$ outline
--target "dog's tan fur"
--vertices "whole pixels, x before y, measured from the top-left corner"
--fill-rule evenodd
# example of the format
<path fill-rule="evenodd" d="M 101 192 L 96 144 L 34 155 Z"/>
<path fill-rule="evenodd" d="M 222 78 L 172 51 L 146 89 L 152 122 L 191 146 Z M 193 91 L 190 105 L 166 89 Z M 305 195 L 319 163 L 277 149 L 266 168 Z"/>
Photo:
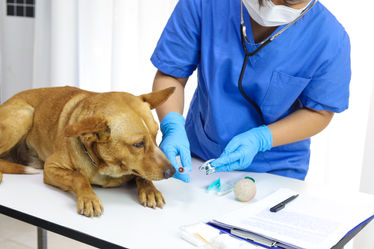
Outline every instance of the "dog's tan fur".
<path fill-rule="evenodd" d="M 78 212 L 87 216 L 100 216 L 104 209 L 101 202 L 92 189 L 91 184 L 107 187 L 117 186 L 135 177 L 140 203 L 145 206 L 152 207 L 162 207 L 165 202 L 163 196 L 152 184 L 152 180 L 159 180 L 167 178 L 174 174 L 175 170 L 156 144 L 156 135 L 158 131 L 158 126 L 154 119 L 150 110 L 160 105 L 174 92 L 174 88 L 137 96 L 122 92 L 95 93 L 72 87 L 57 87 L 28 90 L 17 94 L 0 106 L 0 182 L 4 173 L 35 173 L 26 164 L 41 168 L 44 164 L 44 182 L 67 191 L 72 191 L 76 195 Z M 89 154 L 84 152 L 82 142 Z M 89 159 L 91 155 L 93 162 Z"/>

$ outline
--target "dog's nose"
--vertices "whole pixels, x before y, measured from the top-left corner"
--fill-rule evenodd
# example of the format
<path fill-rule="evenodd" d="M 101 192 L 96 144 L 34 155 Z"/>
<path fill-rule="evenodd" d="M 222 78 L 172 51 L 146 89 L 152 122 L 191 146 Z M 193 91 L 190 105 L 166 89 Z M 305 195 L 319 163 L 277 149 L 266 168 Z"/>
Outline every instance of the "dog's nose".
<path fill-rule="evenodd" d="M 165 179 L 169 178 L 175 174 L 176 172 L 175 168 L 171 165 L 164 171 L 164 175 L 163 173 Z"/>

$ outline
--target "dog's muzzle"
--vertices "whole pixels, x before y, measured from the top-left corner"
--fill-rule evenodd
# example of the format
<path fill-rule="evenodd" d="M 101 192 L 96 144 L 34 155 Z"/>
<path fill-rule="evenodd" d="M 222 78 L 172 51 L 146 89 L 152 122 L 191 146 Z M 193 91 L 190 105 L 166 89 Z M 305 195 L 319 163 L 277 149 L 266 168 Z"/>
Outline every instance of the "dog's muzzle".
<path fill-rule="evenodd" d="M 165 179 L 172 177 L 176 172 L 175 168 L 171 165 L 164 171 L 164 172 L 163 174 Z"/>

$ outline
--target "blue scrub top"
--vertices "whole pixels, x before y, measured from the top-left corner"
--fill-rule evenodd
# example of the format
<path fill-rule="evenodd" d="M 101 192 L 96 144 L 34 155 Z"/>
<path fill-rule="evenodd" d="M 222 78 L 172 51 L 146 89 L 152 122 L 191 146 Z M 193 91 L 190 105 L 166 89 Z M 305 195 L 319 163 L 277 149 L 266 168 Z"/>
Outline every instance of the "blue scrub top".
<path fill-rule="evenodd" d="M 179 0 L 163 32 L 151 59 L 152 63 L 163 73 L 177 77 L 188 77 L 198 67 L 198 85 L 191 102 L 186 121 L 186 130 L 190 142 L 192 154 L 206 160 L 219 157 L 228 142 L 236 135 L 261 125 L 260 116 L 250 103 L 242 96 L 238 88 L 238 80 L 245 54 L 241 44 L 240 33 L 240 0 Z M 341 112 L 348 108 L 350 72 L 350 44 L 348 35 L 336 18 L 318 1 L 307 14 L 254 56 L 249 58 L 243 81 L 243 90 L 261 108 L 266 124 L 270 124 L 305 106 L 315 110 L 325 110 L 333 112 Z M 257 153 L 251 165 L 245 170 L 255 172 L 266 172 L 304 180 L 308 169 L 310 154 L 310 139 L 301 141 L 273 148 L 269 151 Z M 244 6 L 243 8 L 248 38 L 254 44 L 249 15 Z M 258 45 L 247 44 L 248 51 L 253 51 Z M 278 27 L 275 33 L 283 27 Z"/>

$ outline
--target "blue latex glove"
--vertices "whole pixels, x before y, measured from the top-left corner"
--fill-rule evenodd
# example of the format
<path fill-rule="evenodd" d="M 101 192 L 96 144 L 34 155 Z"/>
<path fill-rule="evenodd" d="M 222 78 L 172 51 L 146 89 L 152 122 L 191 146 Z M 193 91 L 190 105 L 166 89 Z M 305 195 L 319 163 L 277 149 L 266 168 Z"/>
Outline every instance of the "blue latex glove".
<path fill-rule="evenodd" d="M 192 170 L 191 159 L 190 145 L 186 134 L 185 125 L 184 127 L 185 120 L 183 116 L 175 112 L 170 112 L 162 120 L 160 125 L 162 134 L 162 140 L 159 146 L 176 170 L 174 177 L 181 180 L 185 182 L 190 182 L 190 177 L 188 173 Z M 180 156 L 181 162 L 185 172 L 181 173 L 177 170 L 180 166 L 177 161 L 175 157 L 179 155 Z"/>
<path fill-rule="evenodd" d="M 252 162 L 255 156 L 259 151 L 263 152 L 272 148 L 273 140 L 272 134 L 270 130 L 267 126 L 263 125 L 264 126 L 257 127 L 236 136 L 228 143 L 223 152 L 218 159 L 212 161 L 211 166 L 216 167 L 216 172 L 221 172 L 246 169 Z"/>

